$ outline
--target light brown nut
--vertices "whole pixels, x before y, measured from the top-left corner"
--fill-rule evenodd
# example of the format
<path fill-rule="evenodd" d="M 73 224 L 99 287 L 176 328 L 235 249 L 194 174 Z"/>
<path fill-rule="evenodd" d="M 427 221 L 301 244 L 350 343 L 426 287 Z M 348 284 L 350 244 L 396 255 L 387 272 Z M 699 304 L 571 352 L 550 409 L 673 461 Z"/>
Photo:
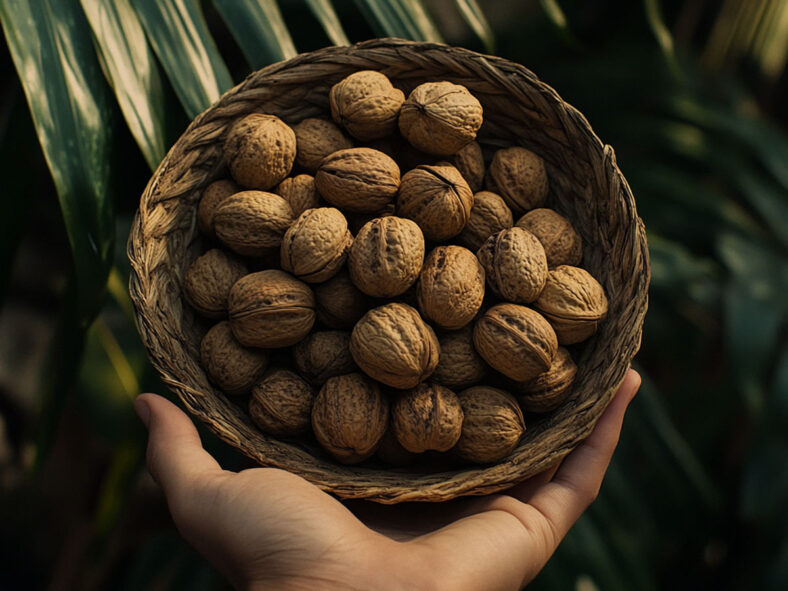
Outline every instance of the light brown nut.
<path fill-rule="evenodd" d="M 473 343 L 473 328 L 469 326 L 460 330 L 447 333 L 439 337 L 440 354 L 438 363 L 430 379 L 452 389 L 465 388 L 479 383 L 486 377 L 487 367 L 485 363 L 475 350 Z"/>
<path fill-rule="evenodd" d="M 368 311 L 355 326 L 351 335 L 350 349 L 355 362 L 367 375 L 380 382 L 399 389 L 413 388 L 430 375 L 438 363 L 439 355 L 439 345 L 435 333 L 421 318 L 415 309 L 405 304 L 397 303 L 388 303 Z"/>
<path fill-rule="evenodd" d="M 526 382 L 517 383 L 518 387 L 519 401 L 526 412 L 547 412 L 555 409 L 563 403 L 569 395 L 577 372 L 577 367 L 567 350 L 562 347 L 558 347 L 555 358 L 549 369 Z"/>
<path fill-rule="evenodd" d="M 283 198 L 291 207 L 294 217 L 298 216 L 306 210 L 316 208 L 321 206 L 321 201 L 314 181 L 314 177 L 306 174 L 300 174 L 293 177 L 285 178 L 276 188 L 274 192 Z"/>
<path fill-rule="evenodd" d="M 548 265 L 551 269 L 560 265 L 569 265 L 576 266 L 580 263 L 582 256 L 582 245 L 581 238 L 572 226 L 569 220 L 553 210 L 545 208 L 537 208 L 527 213 L 517 221 L 516 226 L 521 227 L 529 231 L 537 237 L 544 248 Z"/>
<path fill-rule="evenodd" d="M 563 345 L 578 343 L 590 337 L 596 331 L 599 324 L 607 315 L 608 303 L 603 287 L 585 269 L 566 265 L 561 265 L 550 271 L 544 289 L 535 303 L 536 307 L 552 325 L 558 338 L 558 342 Z"/>
<path fill-rule="evenodd" d="M 292 127 L 296 138 L 296 162 L 304 169 L 312 174 L 316 171 L 324 157 L 334 152 L 353 147 L 353 141 L 345 135 L 339 127 L 330 121 L 314 118 L 307 118 Z"/>
<path fill-rule="evenodd" d="M 296 139 L 293 130 L 278 118 L 271 115 L 252 113 L 235 123 L 231 128 L 224 142 L 224 157 L 233 178 L 238 184 L 249 189 L 268 190 L 283 180 L 291 171 L 296 153 Z"/>
<path fill-rule="evenodd" d="M 239 254 L 250 256 L 262 256 L 272 249 L 279 247 L 284 233 L 294 220 L 292 210 L 286 201 L 276 194 L 259 191 L 242 191 L 231 196 L 222 202 L 217 208 L 214 215 L 214 225 L 217 238 L 224 244 Z"/>
<path fill-rule="evenodd" d="M 392 406 L 391 425 L 398 441 L 408 452 L 419 453 L 429 450 L 446 451 L 453 447 L 460 436 L 463 417 L 462 409 L 455 393 L 442 385 L 423 383 L 413 389 L 398 393 Z"/>
<path fill-rule="evenodd" d="M 293 359 L 298 372 L 311 384 L 318 386 L 323 384 L 328 378 L 357 371 L 357 367 L 350 353 L 349 347 L 350 341 L 350 333 L 343 331 L 319 331 L 312 333 L 293 347 Z"/>
<path fill-rule="evenodd" d="M 352 282 L 363 292 L 374 297 L 393 297 L 404 293 L 418 278 L 424 259 L 424 237 L 419 227 L 413 221 L 393 216 L 376 218 L 364 225 L 358 233 L 353 243 L 348 260 L 348 268 Z"/>
<path fill-rule="evenodd" d="M 324 159 L 317 171 L 315 178 L 316 186 L 320 194 L 325 200 L 344 211 L 361 212 L 371 212 L 378 211 L 394 200 L 400 185 L 400 171 L 395 161 L 383 153 L 369 148 L 352 148 L 335 152 Z"/>
<path fill-rule="evenodd" d="M 484 296 L 485 272 L 475 255 L 465 248 L 455 245 L 439 246 L 432 250 L 426 258 L 420 276 L 418 287 L 418 305 L 424 317 L 446 330 L 455 330 L 463 327 L 471 322 L 481 307 Z"/>
<path fill-rule="evenodd" d="M 283 369 L 274 369 L 252 388 L 249 404 L 249 413 L 254 423 L 265 433 L 280 436 L 293 436 L 308 432 L 311 425 L 311 413 L 315 395 L 311 387 L 299 376 L 291 371 Z"/>
<path fill-rule="evenodd" d="M 202 316 L 213 319 L 219 319 L 227 316 L 227 301 L 228 295 L 234 283 L 248 272 L 244 264 L 220 249 L 211 249 L 196 259 L 190 266 L 185 274 L 183 284 L 184 298 Z"/>
<path fill-rule="evenodd" d="M 248 393 L 266 369 L 268 361 L 268 355 L 264 350 L 246 348 L 239 343 L 233 335 L 228 321 L 222 321 L 214 326 L 206 333 L 201 342 L 200 353 L 201 363 L 211 382 L 227 395 L 236 396 Z"/>
<path fill-rule="evenodd" d="M 281 246 L 281 268 L 291 273 L 300 279 L 312 283 L 323 282 L 336 274 L 345 262 L 353 241 L 344 216 L 337 208 L 318 208 L 307 210 L 300 215 L 285 233 Z"/>
<path fill-rule="evenodd" d="M 478 192 L 482 188 L 485 172 L 485 164 L 481 147 L 478 142 L 473 141 L 467 144 L 452 156 L 451 162 L 460 172 L 474 193 Z"/>
<path fill-rule="evenodd" d="M 519 381 L 528 380 L 545 371 L 550 367 L 558 345 L 555 333 L 549 323 L 537 312 L 524 306 L 513 304 L 499 304 L 489 309 L 474 325 L 474 344 L 477 351 L 490 366 L 512 379 Z"/>
<path fill-rule="evenodd" d="M 197 218 L 199 230 L 203 235 L 211 238 L 215 237 L 214 226 L 214 213 L 219 204 L 223 202 L 226 198 L 241 190 L 236 183 L 228 179 L 222 179 L 209 184 L 202 193 L 198 207 Z"/>
<path fill-rule="evenodd" d="M 352 373 L 346 375 L 329 378 L 320 390 L 315 400 L 312 411 L 312 426 L 316 437 L 321 446 L 339 461 L 346 464 L 358 463 L 373 455 L 387 428 L 389 412 L 389 403 L 376 383 L 360 373 Z"/>
<path fill-rule="evenodd" d="M 480 191 L 474 194 L 473 206 L 467 223 L 457 238 L 461 243 L 475 253 L 489 237 L 503 230 L 513 226 L 513 216 L 511 211 L 500 196 L 488 191 Z"/>
<path fill-rule="evenodd" d="M 525 421 L 516 399 L 509 393 L 492 387 L 478 386 L 461 391 L 458 396 L 464 415 L 461 435 L 453 450 L 457 455 L 469 461 L 479 463 L 490 463 L 499 461 L 510 454 L 515 448 L 525 430 Z"/>
<path fill-rule="evenodd" d="M 468 221 L 473 204 L 473 194 L 458 170 L 452 166 L 420 165 L 403 176 L 397 201 L 397 215 L 416 221 L 428 240 L 441 241 L 457 235 L 462 231 Z"/>
<path fill-rule="evenodd" d="M 352 74 L 333 86 L 329 94 L 331 114 L 335 122 L 342 126 L 354 137 L 363 141 L 384 137 L 392 133 L 396 126 L 398 114 L 404 99 L 403 92 L 395 88 L 384 74 L 374 71 L 360 71 Z"/>
<path fill-rule="evenodd" d="M 440 155 L 453 155 L 474 139 L 482 123 L 483 109 L 478 100 L 463 86 L 446 81 L 424 83 L 415 88 L 402 105 L 399 117 L 399 129 L 403 136 L 416 148 L 429 153 Z"/>
<path fill-rule="evenodd" d="M 489 190 L 500 195 L 515 214 L 520 215 L 529 210 L 543 206 L 548 192 L 548 179 L 543 160 L 536 154 L 522 147 L 511 147 L 497 150 L 487 171 L 487 186 Z"/>
<path fill-rule="evenodd" d="M 528 231 L 518 227 L 514 227 L 503 230 L 487 239 L 477 253 L 478 258 L 485 270 L 488 284 L 494 292 L 509 301 L 517 303 L 530 303 L 538 297 L 544 287 L 548 272 L 547 262 L 543 247 L 536 237 Z"/>
<path fill-rule="evenodd" d="M 280 270 L 270 269 L 247 275 L 234 284 L 228 299 L 229 317 L 233 332 L 237 340 L 246 346 L 264 348 L 275 348 L 293 345 L 305 337 L 311 329 L 315 320 L 315 304 L 313 292 L 307 284 Z"/>
<path fill-rule="evenodd" d="M 370 299 L 353 284 L 347 272 L 342 271 L 324 283 L 315 286 L 315 293 L 318 321 L 328 328 L 340 328 L 351 329 L 370 307 Z"/>

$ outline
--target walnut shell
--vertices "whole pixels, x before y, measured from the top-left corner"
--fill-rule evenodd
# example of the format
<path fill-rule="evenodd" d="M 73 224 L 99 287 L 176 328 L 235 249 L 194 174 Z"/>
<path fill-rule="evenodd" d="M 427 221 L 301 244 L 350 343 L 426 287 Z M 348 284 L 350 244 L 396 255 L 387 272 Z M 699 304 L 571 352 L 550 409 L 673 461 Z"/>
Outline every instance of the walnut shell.
<path fill-rule="evenodd" d="M 397 199 L 397 215 L 415 221 L 428 239 L 436 241 L 446 240 L 460 233 L 468 221 L 473 203 L 473 195 L 467 183 L 457 169 L 452 166 L 421 165 L 406 173 L 402 178 L 399 195 Z"/>
<path fill-rule="evenodd" d="M 447 333 L 439 337 L 440 354 L 438 363 L 431 377 L 433 381 L 451 388 L 464 388 L 477 384 L 483 380 L 487 372 L 487 367 L 485 363 L 475 350 L 473 343 L 473 328 L 469 326 L 460 330 Z"/>
<path fill-rule="evenodd" d="M 468 184 L 474 194 L 482 188 L 485 172 L 485 164 L 481 147 L 478 142 L 472 141 L 464 146 L 452 156 L 451 163 L 456 167 Z"/>
<path fill-rule="evenodd" d="M 374 297 L 393 297 L 404 293 L 418 278 L 424 259 L 424 238 L 418 225 L 412 221 L 394 216 L 389 216 L 374 219 L 363 226 L 353 242 L 348 260 L 348 269 L 353 283 L 363 292 Z"/>
<path fill-rule="evenodd" d="M 508 301 L 519 303 L 530 303 L 538 297 L 546 282 L 548 271 L 547 261 L 543 247 L 537 238 L 528 231 L 518 227 L 513 227 L 501 231 L 487 239 L 477 253 L 478 259 L 486 271 L 487 281 L 493 291 Z"/>
<path fill-rule="evenodd" d="M 331 113 L 334 121 L 341 125 L 354 137 L 363 141 L 384 137 L 392 133 L 395 128 L 400 108 L 404 100 L 403 92 L 395 88 L 384 74 L 374 71 L 359 71 L 350 75 L 332 87 L 329 96 Z"/>
<path fill-rule="evenodd" d="M 315 175 L 316 188 L 325 200 L 344 211 L 371 212 L 380 210 L 395 199 L 400 183 L 400 172 L 397 163 L 391 158 L 382 152 L 368 148 L 351 148 L 332 153 L 323 160 Z"/>
<path fill-rule="evenodd" d="M 229 321 L 222 321 L 215 325 L 206 333 L 201 342 L 200 351 L 201 363 L 211 382 L 227 395 L 234 396 L 246 394 L 258 380 L 265 370 L 268 363 L 268 356 L 265 351 L 258 349 L 250 349 L 243 346 L 234 338 Z"/>
<path fill-rule="evenodd" d="M 317 318 L 320 323 L 329 328 L 343 328 L 350 329 L 366 312 L 370 307 L 370 299 L 353 284 L 347 272 L 342 271 L 324 283 L 315 286 L 315 293 L 317 312 Z"/>
<path fill-rule="evenodd" d="M 474 325 L 474 344 L 477 351 L 488 364 L 511 379 L 522 381 L 528 380 L 545 371 L 550 367 L 558 345 L 555 332 L 545 318 L 533 310 L 524 306 L 513 304 L 500 304 L 490 308 Z"/>
<path fill-rule="evenodd" d="M 236 183 L 228 179 L 222 179 L 213 182 L 206 187 L 201 196 L 198 206 L 197 214 L 198 228 L 203 235 L 211 238 L 215 237 L 214 224 L 214 213 L 219 204 L 223 202 L 229 196 L 241 190 Z"/>
<path fill-rule="evenodd" d="M 416 148 L 429 153 L 440 155 L 453 155 L 474 139 L 482 123 L 483 111 L 481 104 L 465 87 L 446 81 L 424 83 L 416 87 L 402 105 L 399 116 L 399 128 L 403 136 Z"/>
<path fill-rule="evenodd" d="M 312 333 L 293 348 L 293 356 L 296 367 L 301 375 L 310 383 L 317 386 L 322 385 L 328 378 L 355 372 L 357 368 L 349 349 L 350 339 L 350 333 L 343 331 L 319 331 Z"/>
<path fill-rule="evenodd" d="M 503 198 L 514 213 L 520 215 L 526 211 L 542 206 L 547 196 L 548 190 L 548 179 L 542 158 L 536 154 L 522 147 L 512 147 L 496 150 L 487 172 L 487 183 L 489 190 L 499 194 Z"/>
<path fill-rule="evenodd" d="M 558 347 L 554 360 L 549 369 L 526 382 L 518 383 L 519 391 L 519 399 L 522 406 L 527 412 L 547 412 L 553 410 L 562 404 L 568 397 L 577 372 L 577 367 L 567 350 L 562 347 Z"/>
<path fill-rule="evenodd" d="M 293 130 L 277 117 L 253 112 L 235 123 L 231 128 L 224 142 L 224 157 L 233 178 L 238 184 L 249 189 L 268 190 L 284 179 L 291 171 L 296 154 L 296 138 Z"/>
<path fill-rule="evenodd" d="M 550 271 L 544 289 L 534 304 L 552 326 L 560 344 L 565 345 L 581 342 L 595 333 L 599 323 L 607 316 L 608 302 L 603 288 L 588 272 L 581 268 L 565 265 L 561 265 Z"/>
<path fill-rule="evenodd" d="M 380 210 L 375 212 L 351 212 L 347 214 L 348 226 L 353 234 L 357 234 L 364 225 L 376 218 L 382 217 L 386 217 L 395 215 L 395 203 L 389 203 Z"/>
<path fill-rule="evenodd" d="M 323 282 L 337 273 L 347 258 L 353 239 L 348 229 L 346 219 L 337 208 L 317 208 L 307 210 L 300 215 L 285 233 L 281 247 L 281 267 L 304 281 L 312 283 Z"/>
<path fill-rule="evenodd" d="M 306 174 L 300 174 L 293 177 L 289 177 L 283 180 L 276 188 L 274 192 L 283 198 L 290 206 L 295 218 L 306 210 L 316 208 L 321 206 L 321 201 L 315 184 L 314 177 Z"/>
<path fill-rule="evenodd" d="M 481 307 L 484 296 L 485 272 L 475 255 L 465 248 L 455 245 L 439 246 L 432 250 L 426 258 L 420 276 L 418 287 L 418 302 L 420 310 L 425 317 L 444 329 L 455 330 L 463 327 L 471 322 Z"/>
<path fill-rule="evenodd" d="M 307 284 L 280 270 L 270 269 L 247 275 L 236 282 L 230 292 L 228 303 L 230 322 L 235 337 L 243 344 L 250 347 L 275 348 L 293 345 L 305 337 L 311 329 L 315 320 L 315 304 L 313 292 Z"/>
<path fill-rule="evenodd" d="M 458 238 L 461 243 L 475 253 L 489 237 L 503 230 L 513 226 L 513 216 L 511 211 L 500 196 L 490 191 L 480 191 L 474 194 L 473 204 L 468 221 Z"/>
<path fill-rule="evenodd" d="M 371 456 L 375 451 L 387 429 L 389 410 L 389 403 L 377 384 L 360 373 L 353 373 L 345 375 L 329 378 L 320 390 L 315 400 L 312 410 L 312 426 L 316 437 L 321 446 L 339 461 L 346 464 L 358 463 Z"/>
<path fill-rule="evenodd" d="M 514 396 L 502 390 L 484 386 L 478 386 L 464 390 L 457 395 L 464 414 L 461 435 L 453 451 L 465 460 L 478 463 L 490 463 L 499 461 L 511 453 L 517 445 L 525 430 L 525 423 L 522 412 Z"/>
<path fill-rule="evenodd" d="M 242 191 L 227 198 L 217 208 L 214 215 L 214 225 L 217 238 L 224 244 L 237 253 L 249 256 L 262 256 L 272 249 L 280 246 L 284 233 L 294 220 L 293 212 L 288 203 L 278 195 L 261 191 Z"/>
<path fill-rule="evenodd" d="M 307 432 L 311 424 L 311 413 L 315 395 L 311 387 L 296 373 L 283 369 L 276 369 L 271 372 L 252 388 L 249 404 L 249 413 L 254 423 L 265 433 L 281 436 L 293 436 Z"/>
<path fill-rule="evenodd" d="M 553 210 L 545 208 L 537 208 L 527 213 L 517 221 L 516 226 L 521 227 L 529 231 L 537 237 L 545 250 L 548 266 L 552 268 L 561 265 L 569 265 L 576 266 L 580 263 L 582 256 L 582 243 L 579 235 L 568 220 Z"/>
<path fill-rule="evenodd" d="M 227 316 L 227 301 L 229 293 L 234 283 L 248 272 L 244 264 L 219 249 L 210 249 L 195 260 L 186 271 L 183 282 L 183 290 L 186 301 L 202 316 L 213 319 L 219 319 Z"/>
<path fill-rule="evenodd" d="M 353 142 L 342 131 L 339 127 L 330 121 L 314 118 L 308 118 L 293 126 L 296 139 L 296 162 L 304 169 L 313 174 L 317 169 L 324 158 L 334 152 L 353 147 Z"/>
<path fill-rule="evenodd" d="M 416 310 L 410 306 L 400 303 L 388 303 L 368 311 L 355 326 L 351 334 L 350 351 L 357 365 L 369 376 L 385 384 L 400 389 L 413 388 L 430 375 L 438 363 L 439 355 L 439 345 L 435 333 L 421 318 Z"/>
<path fill-rule="evenodd" d="M 429 450 L 446 451 L 453 447 L 459 438 L 462 429 L 463 413 L 456 394 L 442 385 L 422 383 L 413 389 L 399 393 L 392 406 L 391 425 L 398 441 L 408 452 L 419 453 Z"/>

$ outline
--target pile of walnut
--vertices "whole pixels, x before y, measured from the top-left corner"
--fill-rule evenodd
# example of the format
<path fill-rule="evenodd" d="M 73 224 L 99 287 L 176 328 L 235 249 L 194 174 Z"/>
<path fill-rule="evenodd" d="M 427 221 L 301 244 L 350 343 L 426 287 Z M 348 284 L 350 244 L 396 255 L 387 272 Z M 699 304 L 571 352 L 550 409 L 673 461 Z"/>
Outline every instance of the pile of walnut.
<path fill-rule="evenodd" d="M 188 268 L 183 283 L 185 299 L 201 316 L 218 321 L 201 340 L 201 359 L 206 373 L 217 388 L 229 396 L 248 396 L 249 415 L 263 432 L 280 438 L 314 435 L 323 448 L 341 463 L 356 463 L 375 455 L 397 465 L 425 451 L 450 452 L 463 460 L 484 463 L 500 461 L 515 448 L 525 429 L 523 411 L 542 413 L 557 408 L 569 394 L 577 369 L 566 347 L 590 337 L 608 312 L 603 287 L 581 267 L 581 239 L 565 217 L 544 207 L 548 194 L 548 180 L 542 158 L 521 146 L 496 150 L 487 166 L 475 136 L 482 123 L 482 107 L 466 88 L 449 82 L 424 82 L 406 97 L 381 73 L 363 70 L 347 77 L 330 90 L 331 119 L 308 118 L 291 127 L 273 115 L 251 114 L 235 122 L 225 139 L 224 156 L 231 179 L 214 181 L 203 191 L 197 212 L 199 228 L 210 248 Z M 268 363 L 287 351 L 284 363 Z"/>

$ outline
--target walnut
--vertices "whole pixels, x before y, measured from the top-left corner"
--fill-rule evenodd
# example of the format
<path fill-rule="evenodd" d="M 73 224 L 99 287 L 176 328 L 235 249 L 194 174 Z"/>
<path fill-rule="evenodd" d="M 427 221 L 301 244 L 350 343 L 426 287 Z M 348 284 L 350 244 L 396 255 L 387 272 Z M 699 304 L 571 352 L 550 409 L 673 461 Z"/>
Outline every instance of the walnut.
<path fill-rule="evenodd" d="M 186 301 L 201 315 L 213 319 L 219 319 L 227 316 L 227 300 L 230 290 L 235 282 L 248 272 L 244 264 L 219 249 L 211 249 L 196 259 L 186 271 L 183 282 L 183 290 Z"/>
<path fill-rule="evenodd" d="M 228 299 L 229 316 L 234 336 L 243 344 L 250 347 L 271 348 L 285 347 L 297 343 L 309 333 L 315 321 L 315 305 L 313 293 L 307 284 L 280 270 L 270 269 L 247 275 L 234 284 Z"/>
<path fill-rule="evenodd" d="M 423 164 L 434 164 L 438 157 L 435 155 L 426 153 L 411 146 L 399 133 L 372 141 L 367 144 L 367 147 L 378 150 L 386 154 L 392 158 L 398 163 L 401 172 L 405 172 Z"/>
<path fill-rule="evenodd" d="M 419 456 L 405 449 L 399 442 L 394 434 L 390 420 L 389 425 L 376 451 L 376 457 L 386 463 L 395 466 L 405 466 L 414 462 Z"/>
<path fill-rule="evenodd" d="M 416 87 L 402 105 L 399 117 L 399 128 L 403 136 L 415 147 L 426 152 L 439 155 L 453 155 L 474 139 L 482 123 L 483 110 L 481 104 L 465 87 L 446 81 L 424 83 Z"/>
<path fill-rule="evenodd" d="M 507 392 L 492 387 L 478 386 L 464 390 L 457 395 L 464 414 L 461 436 L 452 450 L 465 460 L 478 463 L 491 463 L 501 460 L 513 451 L 525 430 L 525 423 L 522 412 L 515 398 Z"/>
<path fill-rule="evenodd" d="M 352 233 L 357 234 L 364 225 L 376 218 L 382 217 L 386 217 L 395 215 L 395 203 L 389 203 L 380 210 L 375 212 L 357 212 L 355 213 L 351 212 L 347 214 L 348 225 Z"/>
<path fill-rule="evenodd" d="M 249 413 L 254 423 L 265 433 L 280 436 L 293 436 L 307 432 L 311 424 L 311 412 L 315 396 L 311 387 L 299 376 L 293 372 L 283 369 L 276 369 L 271 372 L 252 388 L 249 404 Z"/>
<path fill-rule="evenodd" d="M 468 221 L 457 239 L 475 253 L 490 236 L 513 226 L 513 216 L 511 211 L 500 196 L 488 191 L 480 191 L 474 194 L 473 204 Z"/>
<path fill-rule="evenodd" d="M 548 179 L 542 158 L 527 149 L 520 147 L 510 147 L 496 151 L 487 172 L 487 183 L 489 190 L 499 194 L 506 202 L 513 212 L 519 215 L 528 210 L 541 207 L 545 200 L 548 192 Z"/>
<path fill-rule="evenodd" d="M 608 302 L 603 288 L 588 272 L 581 268 L 565 265 L 561 265 L 550 271 L 544 289 L 535 303 L 536 307 L 552 325 L 560 344 L 565 345 L 581 342 L 595 333 L 599 323 L 607 316 Z"/>
<path fill-rule="evenodd" d="M 323 158 L 334 152 L 353 147 L 353 143 L 333 122 L 315 118 L 306 118 L 293 127 L 296 139 L 296 162 L 304 169 L 313 174 L 319 166 Z"/>
<path fill-rule="evenodd" d="M 211 238 L 215 237 L 214 224 L 214 213 L 217 207 L 228 197 L 241 190 L 236 183 L 228 179 L 221 179 L 210 184 L 206 187 L 201 196 L 198 207 L 197 216 L 198 226 L 200 231 L 203 235 Z"/>
<path fill-rule="evenodd" d="M 317 189 L 324 199 L 333 205 L 347 211 L 364 212 L 378 211 L 394 200 L 400 185 L 400 172 L 397 163 L 384 153 L 368 148 L 352 148 L 335 152 L 324 159 L 317 171 L 315 178 Z"/>
<path fill-rule="evenodd" d="M 417 224 L 412 221 L 394 216 L 388 216 L 381 218 L 376 218 L 364 225 L 358 233 L 352 245 L 348 261 L 348 269 L 353 283 L 363 292 L 374 297 L 393 297 L 404 293 L 416 280 L 422 267 L 424 256 L 424 238 Z"/>
<path fill-rule="evenodd" d="M 555 332 L 545 318 L 533 310 L 524 306 L 513 304 L 500 304 L 490 308 L 474 325 L 474 344 L 477 351 L 488 364 L 508 377 L 518 381 L 528 380 L 545 371 L 550 367 L 558 345 Z"/>
<path fill-rule="evenodd" d="M 271 248 L 278 248 L 285 232 L 294 220 L 292 210 L 286 201 L 278 195 L 261 191 L 242 191 L 231 196 L 222 202 L 217 208 L 214 215 L 214 225 L 217 238 L 224 244 L 239 254 L 250 256 L 260 256 L 266 254 Z"/>
<path fill-rule="evenodd" d="M 235 123 L 231 128 L 224 142 L 224 157 L 233 178 L 238 184 L 249 189 L 268 190 L 285 178 L 291 171 L 296 153 L 296 139 L 293 130 L 275 116 L 257 113 L 251 113 Z"/>
<path fill-rule="evenodd" d="M 295 217 L 299 216 L 304 210 L 316 208 L 321 206 L 321 201 L 315 185 L 314 177 L 306 174 L 300 174 L 293 177 L 289 177 L 283 180 L 276 188 L 274 192 L 283 198 L 290 206 Z"/>
<path fill-rule="evenodd" d="M 465 248 L 455 245 L 439 246 L 432 250 L 426 258 L 420 276 L 418 287 L 418 298 L 419 308 L 424 316 L 442 328 L 452 330 L 461 328 L 469 323 L 480 309 L 484 296 L 485 272 L 475 255 Z"/>
<path fill-rule="evenodd" d="M 463 413 L 456 394 L 442 385 L 422 383 L 413 389 L 399 393 L 392 407 L 391 424 L 398 441 L 408 452 L 419 453 L 429 450 L 446 451 L 453 447 L 460 436 L 463 418 Z"/>
<path fill-rule="evenodd" d="M 393 87 L 390 81 L 384 74 L 374 71 L 359 71 L 350 75 L 332 87 L 329 96 L 332 118 L 356 138 L 363 141 L 384 137 L 392 133 L 395 128 L 400 108 L 404 100 L 404 95 L 402 91 Z"/>
<path fill-rule="evenodd" d="M 318 321 L 328 328 L 345 328 L 350 329 L 366 312 L 370 307 L 370 299 L 353 284 L 347 272 L 341 272 L 324 283 L 315 286 L 315 293 Z"/>
<path fill-rule="evenodd" d="M 316 437 L 321 446 L 339 461 L 346 464 L 358 463 L 369 457 L 374 453 L 386 430 L 388 422 L 389 406 L 388 401 L 376 383 L 358 372 L 345 375 L 329 378 L 320 390 L 315 400 L 312 410 L 312 426 Z"/>
<path fill-rule="evenodd" d="M 285 233 L 281 247 L 281 267 L 304 281 L 315 283 L 324 281 L 336 274 L 345 262 L 353 240 L 348 228 L 346 219 L 337 208 L 317 208 L 307 210 L 300 215 Z"/>
<path fill-rule="evenodd" d="M 477 384 L 483 380 L 487 372 L 487 366 L 475 350 L 473 343 L 473 331 L 470 326 L 462 329 L 444 334 L 439 337 L 440 356 L 438 364 L 431 376 L 432 380 L 450 388 L 462 388 Z"/>
<path fill-rule="evenodd" d="M 243 346 L 237 341 L 233 335 L 228 321 L 222 321 L 214 326 L 206 333 L 201 342 L 200 353 L 201 363 L 211 382 L 227 395 L 235 396 L 246 394 L 258 380 L 265 370 L 268 362 L 268 356 L 265 351 L 258 349 L 250 349 Z"/>
<path fill-rule="evenodd" d="M 580 237 L 568 220 L 553 210 L 545 208 L 539 208 L 528 212 L 517 221 L 516 226 L 521 227 L 529 231 L 537 237 L 544 248 L 548 265 L 551 269 L 560 265 L 569 265 L 576 266 L 580 263 L 582 256 L 582 243 Z"/>
<path fill-rule="evenodd" d="M 549 369 L 526 382 L 518 383 L 520 403 L 527 412 L 547 412 L 553 410 L 562 404 L 568 398 L 577 371 L 577 367 L 567 350 L 562 347 L 558 347 L 554 360 Z"/>
<path fill-rule="evenodd" d="M 400 303 L 388 303 L 368 311 L 355 326 L 351 334 L 350 351 L 357 365 L 369 376 L 392 387 L 403 389 L 414 387 L 429 376 L 437 365 L 439 356 L 439 345 L 435 333 L 421 318 L 416 310 L 410 306 Z"/>
<path fill-rule="evenodd" d="M 481 147 L 478 142 L 473 141 L 467 144 L 452 156 L 451 162 L 460 172 L 474 193 L 478 192 L 482 188 L 485 172 L 485 165 Z"/>
<path fill-rule="evenodd" d="M 460 233 L 468 221 L 473 203 L 473 194 L 458 170 L 452 166 L 420 165 L 403 176 L 397 201 L 397 215 L 414 220 L 421 228 L 426 238 L 435 241 L 445 240 Z"/>
<path fill-rule="evenodd" d="M 310 334 L 293 348 L 293 356 L 296 367 L 301 375 L 312 384 L 318 386 L 323 384 L 328 378 L 357 371 L 357 367 L 350 353 L 350 333 L 343 331 L 319 331 Z"/>
<path fill-rule="evenodd" d="M 486 272 L 487 281 L 493 291 L 505 299 L 517 303 L 530 303 L 538 297 L 544 286 L 547 278 L 548 268 L 544 250 L 538 239 L 528 231 L 518 227 L 513 227 L 501 231 L 487 239 L 477 253 L 478 258 Z"/>

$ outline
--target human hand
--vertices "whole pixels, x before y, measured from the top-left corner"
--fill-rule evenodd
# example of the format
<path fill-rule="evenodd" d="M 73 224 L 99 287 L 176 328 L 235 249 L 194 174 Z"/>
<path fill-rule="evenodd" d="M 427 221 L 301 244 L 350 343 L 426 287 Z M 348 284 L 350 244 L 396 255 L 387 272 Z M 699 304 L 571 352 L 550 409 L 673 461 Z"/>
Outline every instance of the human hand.
<path fill-rule="evenodd" d="M 640 376 L 631 369 L 590 436 L 558 465 L 500 494 L 461 499 L 439 504 L 413 503 L 391 506 L 355 501 L 343 504 L 300 477 L 275 468 L 255 468 L 236 473 L 226 471 L 202 448 L 198 433 L 189 418 L 173 404 L 158 395 L 139 395 L 134 407 L 149 430 L 147 459 L 150 472 L 163 489 L 176 525 L 186 540 L 228 577 L 236 589 L 251 590 L 276 589 L 392 589 L 513 590 L 522 588 L 541 570 L 567 532 L 596 497 L 619 437 L 625 410 L 640 386 Z"/>

